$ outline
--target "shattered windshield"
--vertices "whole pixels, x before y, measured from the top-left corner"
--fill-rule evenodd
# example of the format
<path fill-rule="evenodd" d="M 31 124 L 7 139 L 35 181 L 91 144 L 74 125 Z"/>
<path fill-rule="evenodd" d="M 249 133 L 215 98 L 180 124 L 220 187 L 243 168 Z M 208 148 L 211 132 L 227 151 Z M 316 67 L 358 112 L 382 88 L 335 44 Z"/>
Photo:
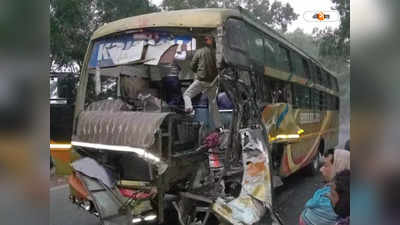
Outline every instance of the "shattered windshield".
<path fill-rule="evenodd" d="M 126 34 L 114 37 L 99 40 L 95 42 L 89 64 L 89 68 L 93 68 L 100 67 L 100 68 L 133 63 L 142 62 L 147 65 L 157 65 L 160 63 L 167 63 L 173 59 L 166 57 L 163 62 L 162 56 L 172 47 L 181 47 L 184 45 L 186 51 L 190 51 L 195 50 L 196 46 L 195 40 L 191 36 L 185 35 L 173 35 L 166 32 L 142 32 L 136 33 Z"/>
<path fill-rule="evenodd" d="M 96 101 L 121 99 L 132 105 L 144 105 L 143 101 L 150 101 L 154 105 L 161 105 L 162 101 L 178 105 L 181 101 L 181 93 L 180 80 L 184 80 L 193 79 L 194 75 L 190 66 L 190 62 L 196 50 L 196 37 L 189 35 L 177 35 L 163 31 L 163 32 L 150 31 L 152 32 L 143 32 L 124 34 L 98 40 L 94 44 L 88 66 L 88 72 L 89 74 L 85 101 L 87 106 Z"/>

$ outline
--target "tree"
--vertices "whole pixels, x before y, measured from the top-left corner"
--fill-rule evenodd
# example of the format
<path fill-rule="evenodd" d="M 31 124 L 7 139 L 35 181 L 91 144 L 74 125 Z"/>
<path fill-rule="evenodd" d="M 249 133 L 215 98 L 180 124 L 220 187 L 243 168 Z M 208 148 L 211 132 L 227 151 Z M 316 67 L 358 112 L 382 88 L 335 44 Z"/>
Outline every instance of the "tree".
<path fill-rule="evenodd" d="M 298 18 L 298 14 L 294 13 L 293 9 L 288 3 L 283 5 L 280 1 L 274 1 L 271 5 L 269 0 L 234 0 L 230 1 L 226 0 L 163 0 L 162 7 L 166 10 L 174 10 L 194 8 L 236 8 L 237 6 L 241 6 L 249 11 L 254 17 L 258 19 L 265 24 L 269 25 L 279 30 L 283 33 L 287 31 L 287 26 L 293 21 Z"/>
<path fill-rule="evenodd" d="M 292 32 L 283 34 L 289 41 L 293 43 L 301 49 L 308 53 L 308 54 L 316 59 L 320 58 L 319 57 L 319 48 L 318 41 L 310 34 L 305 33 L 302 29 L 298 28 Z"/>
<path fill-rule="evenodd" d="M 350 4 L 349 0 L 331 0 L 336 6 L 332 8 L 339 12 L 341 22 L 339 28 L 335 30 L 330 29 L 330 28 L 322 30 L 315 30 L 314 34 L 317 36 L 320 41 L 320 55 L 325 56 L 334 56 L 338 58 L 342 58 L 346 63 L 350 63 Z"/>
<path fill-rule="evenodd" d="M 75 63 L 76 63 L 80 66 L 82 65 L 86 47 L 89 40 L 91 30 L 89 25 L 93 18 L 93 14 L 88 12 L 91 12 L 90 0 L 50 0 L 50 61 L 62 67 L 69 67 Z"/>
<path fill-rule="evenodd" d="M 133 1 L 127 0 L 50 0 L 50 61 L 52 65 L 57 65 L 58 68 L 66 68 L 64 67 L 74 68 L 74 65 L 78 65 L 79 69 L 82 67 L 85 53 L 92 33 L 100 26 L 104 23 L 131 16 L 157 11 L 157 7 L 149 3 L 149 0 L 137 0 Z"/>

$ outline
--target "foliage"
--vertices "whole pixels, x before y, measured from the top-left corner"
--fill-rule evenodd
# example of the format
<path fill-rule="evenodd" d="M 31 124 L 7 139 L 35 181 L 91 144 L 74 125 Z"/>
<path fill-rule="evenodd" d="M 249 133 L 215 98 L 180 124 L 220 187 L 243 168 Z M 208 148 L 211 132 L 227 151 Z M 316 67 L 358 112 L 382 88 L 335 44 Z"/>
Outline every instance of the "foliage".
<path fill-rule="evenodd" d="M 72 67 L 77 64 L 81 68 L 90 37 L 95 30 L 104 23 L 131 16 L 157 11 L 157 7 L 150 4 L 148 0 L 137 0 L 133 1 L 129 0 L 50 0 L 50 61 L 52 65 L 57 65 L 59 68 Z"/>
<path fill-rule="evenodd" d="M 350 63 L 350 0 L 331 0 L 335 5 L 334 9 L 338 11 L 340 15 L 341 22 L 339 28 L 335 30 L 330 29 L 320 30 L 319 31 L 315 30 L 314 34 L 321 40 L 320 45 L 320 54 L 323 56 L 331 56 L 343 59 L 346 63 Z"/>
<path fill-rule="evenodd" d="M 264 23 L 274 27 L 282 32 L 286 32 L 289 24 L 298 18 L 298 14 L 294 13 L 294 11 L 290 4 L 283 4 L 279 1 L 275 1 L 271 4 L 269 0 L 234 0 L 230 1 L 226 0 L 163 0 L 162 7 L 167 10 L 174 10 L 194 8 L 236 8 L 237 6 L 241 6 L 249 11 L 258 19 Z"/>
<path fill-rule="evenodd" d="M 317 40 L 314 39 L 312 35 L 304 33 L 303 29 L 298 28 L 292 32 L 283 34 L 289 41 L 293 43 L 301 49 L 303 50 L 311 56 L 318 60 L 319 56 L 319 48 Z"/>

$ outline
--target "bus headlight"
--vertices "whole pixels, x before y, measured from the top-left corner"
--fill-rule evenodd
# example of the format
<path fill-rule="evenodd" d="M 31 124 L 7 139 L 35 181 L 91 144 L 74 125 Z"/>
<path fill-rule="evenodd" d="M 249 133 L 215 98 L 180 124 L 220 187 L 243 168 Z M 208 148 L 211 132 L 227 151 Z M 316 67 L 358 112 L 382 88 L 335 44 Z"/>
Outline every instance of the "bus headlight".
<path fill-rule="evenodd" d="M 142 221 L 142 219 L 137 217 L 138 218 L 133 218 L 132 221 L 133 224 L 138 223 Z"/>
<path fill-rule="evenodd" d="M 157 215 L 155 214 L 148 214 L 150 215 L 146 215 L 144 218 L 145 221 L 152 221 L 156 219 L 157 217 Z"/>

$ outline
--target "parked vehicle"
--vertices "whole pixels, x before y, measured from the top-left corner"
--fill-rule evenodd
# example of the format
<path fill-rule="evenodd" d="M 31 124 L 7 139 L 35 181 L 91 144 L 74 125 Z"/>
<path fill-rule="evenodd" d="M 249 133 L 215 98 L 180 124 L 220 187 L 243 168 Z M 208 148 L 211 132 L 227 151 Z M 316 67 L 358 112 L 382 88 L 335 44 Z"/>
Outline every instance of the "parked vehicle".
<path fill-rule="evenodd" d="M 76 89 L 79 79 L 79 75 L 72 73 L 51 73 L 49 78 L 50 82 L 50 125 L 50 164 L 56 165 L 56 174 L 63 175 L 70 174 L 71 172 L 69 164 L 71 160 L 70 156 L 71 152 L 71 143 L 72 130 L 74 107 L 76 95 Z"/>

